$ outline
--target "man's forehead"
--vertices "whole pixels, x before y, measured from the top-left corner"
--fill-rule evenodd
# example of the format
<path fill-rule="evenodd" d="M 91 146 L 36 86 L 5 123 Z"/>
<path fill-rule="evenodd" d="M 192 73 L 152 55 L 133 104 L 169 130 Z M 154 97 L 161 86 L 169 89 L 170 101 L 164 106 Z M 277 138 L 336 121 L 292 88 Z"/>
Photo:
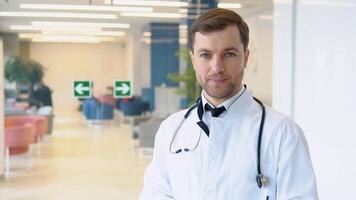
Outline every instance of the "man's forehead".
<path fill-rule="evenodd" d="M 207 32 L 197 32 L 195 33 L 194 44 L 194 48 L 195 50 L 202 49 L 209 49 L 213 48 L 215 49 L 217 48 L 221 50 L 222 49 L 226 50 L 224 49 L 232 48 L 239 49 L 243 48 L 243 46 L 238 29 L 236 26 L 229 26 L 225 28 L 226 29 L 205 33 Z"/>
<path fill-rule="evenodd" d="M 194 44 L 194 50 L 197 51 L 240 51 L 243 49 L 243 45 L 241 41 L 237 39 L 229 38 L 221 38 L 217 37 L 213 38 L 205 37 L 197 37 Z"/>

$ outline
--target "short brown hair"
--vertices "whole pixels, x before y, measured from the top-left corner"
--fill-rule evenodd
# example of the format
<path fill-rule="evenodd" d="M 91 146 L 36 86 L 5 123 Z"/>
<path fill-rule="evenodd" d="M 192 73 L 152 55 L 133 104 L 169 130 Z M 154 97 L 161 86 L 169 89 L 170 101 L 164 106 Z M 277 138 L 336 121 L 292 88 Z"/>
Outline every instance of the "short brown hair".
<path fill-rule="evenodd" d="M 208 11 L 203 14 L 196 19 L 193 23 L 189 30 L 189 48 L 193 51 L 195 36 L 196 32 L 206 33 L 223 30 L 228 26 L 232 25 L 236 25 L 239 31 L 241 39 L 245 51 L 247 49 L 249 41 L 249 30 L 248 26 L 241 16 L 233 11 L 219 8 L 215 8 Z"/>

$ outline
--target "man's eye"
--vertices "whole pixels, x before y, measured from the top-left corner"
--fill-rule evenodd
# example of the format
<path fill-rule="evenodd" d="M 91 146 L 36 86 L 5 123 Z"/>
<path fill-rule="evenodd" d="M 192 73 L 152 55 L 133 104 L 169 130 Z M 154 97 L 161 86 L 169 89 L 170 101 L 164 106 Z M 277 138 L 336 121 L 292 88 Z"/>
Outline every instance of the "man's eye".
<path fill-rule="evenodd" d="M 225 52 L 225 57 L 235 57 L 236 55 L 236 54 L 231 52 L 227 52 L 226 54 Z"/>
<path fill-rule="evenodd" d="M 206 58 L 204 59 L 210 58 L 210 54 L 206 53 L 202 53 L 204 54 L 200 54 L 201 59 L 202 58 Z"/>

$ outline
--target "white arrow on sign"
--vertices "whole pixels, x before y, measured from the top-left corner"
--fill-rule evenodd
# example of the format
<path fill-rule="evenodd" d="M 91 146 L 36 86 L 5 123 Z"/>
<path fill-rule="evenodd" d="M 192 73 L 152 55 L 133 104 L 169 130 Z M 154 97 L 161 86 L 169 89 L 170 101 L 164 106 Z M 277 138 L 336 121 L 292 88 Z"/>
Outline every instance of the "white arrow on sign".
<path fill-rule="evenodd" d="M 88 87 L 83 86 L 83 83 L 79 83 L 75 88 L 75 91 L 81 95 L 82 95 L 84 91 L 88 91 L 91 89 Z"/>
<path fill-rule="evenodd" d="M 122 82 L 121 87 L 116 87 L 116 91 L 121 91 L 123 95 L 124 94 L 125 94 L 129 92 L 130 88 L 126 83 L 123 83 Z"/>

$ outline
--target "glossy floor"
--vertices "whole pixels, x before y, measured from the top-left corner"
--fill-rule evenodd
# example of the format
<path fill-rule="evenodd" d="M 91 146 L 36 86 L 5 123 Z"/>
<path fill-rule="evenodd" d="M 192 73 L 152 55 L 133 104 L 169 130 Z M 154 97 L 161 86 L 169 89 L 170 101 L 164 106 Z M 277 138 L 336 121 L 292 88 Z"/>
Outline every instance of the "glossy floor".
<path fill-rule="evenodd" d="M 114 122 L 98 125 L 92 125 L 84 124 L 80 114 L 66 114 L 61 116 L 56 116 L 55 121 L 53 134 L 46 137 L 43 143 L 40 147 L 36 146 L 31 149 L 31 153 L 27 155 L 17 156 L 11 158 L 11 164 L 13 173 L 7 178 L 0 178 L 0 200 L 77 200 L 81 199 L 90 200 L 133 200 L 138 198 L 142 185 L 143 173 L 145 168 L 150 161 L 150 158 L 139 158 L 137 143 L 131 139 L 131 127 L 121 127 L 118 123 Z M 37 155 L 39 149 L 40 155 Z"/>

